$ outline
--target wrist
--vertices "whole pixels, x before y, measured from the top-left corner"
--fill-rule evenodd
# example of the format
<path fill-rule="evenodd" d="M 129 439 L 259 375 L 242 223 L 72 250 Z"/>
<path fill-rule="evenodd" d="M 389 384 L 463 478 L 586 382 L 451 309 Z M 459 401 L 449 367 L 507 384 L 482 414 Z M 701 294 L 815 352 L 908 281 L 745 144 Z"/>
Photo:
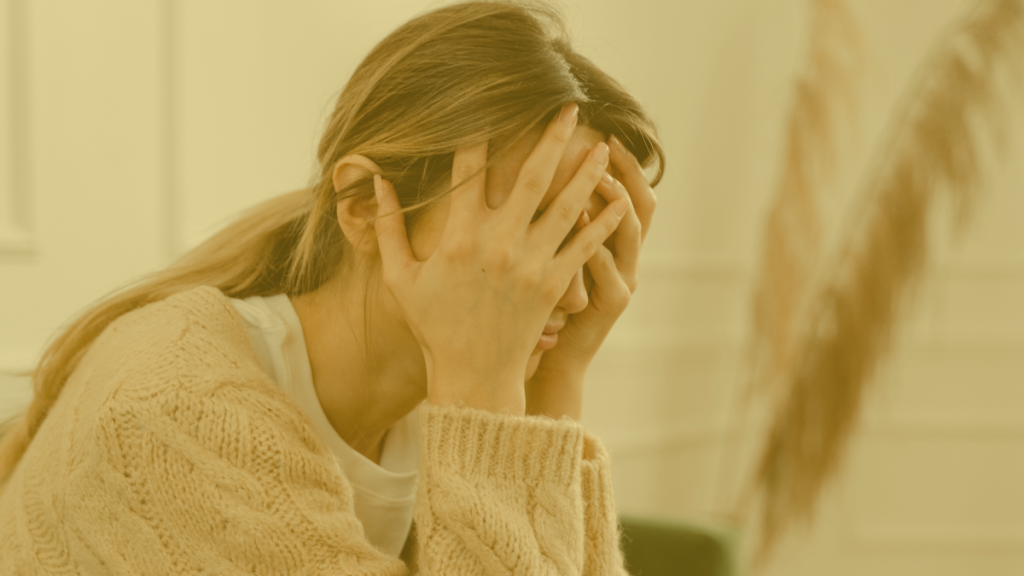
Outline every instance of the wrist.
<path fill-rule="evenodd" d="M 585 377 L 589 367 L 589 362 L 570 360 L 560 356 L 555 362 L 552 358 L 542 358 L 540 363 L 531 380 L 560 381 L 582 383 Z"/>
<path fill-rule="evenodd" d="M 560 372 L 556 374 L 547 372 L 542 375 L 536 375 L 526 383 L 526 414 L 547 416 L 557 421 L 566 415 L 577 421 L 582 421 L 582 410 L 584 387 L 584 372 Z"/>
<path fill-rule="evenodd" d="M 494 376 L 482 377 L 464 374 L 442 373 L 429 377 L 427 398 L 430 403 L 439 406 L 458 406 L 469 407 L 507 415 L 521 416 L 525 414 L 525 394 L 521 377 L 515 378 Z"/>
<path fill-rule="evenodd" d="M 428 395 L 427 401 L 432 405 L 437 406 L 467 407 L 510 416 L 522 416 L 526 414 L 525 401 L 505 400 L 484 397 L 457 395 Z"/>

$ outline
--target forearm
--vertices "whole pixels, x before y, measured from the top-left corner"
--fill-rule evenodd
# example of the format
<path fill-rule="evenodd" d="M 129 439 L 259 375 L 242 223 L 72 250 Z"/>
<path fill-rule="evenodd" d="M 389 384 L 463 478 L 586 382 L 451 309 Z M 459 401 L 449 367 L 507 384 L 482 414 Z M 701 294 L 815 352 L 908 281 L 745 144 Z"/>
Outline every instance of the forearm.
<path fill-rule="evenodd" d="M 566 416 L 578 421 L 582 421 L 582 412 L 585 376 L 585 370 L 560 371 L 556 373 L 543 372 L 538 368 L 538 373 L 526 383 L 525 389 L 526 397 L 526 414 L 547 416 L 556 420 Z"/>

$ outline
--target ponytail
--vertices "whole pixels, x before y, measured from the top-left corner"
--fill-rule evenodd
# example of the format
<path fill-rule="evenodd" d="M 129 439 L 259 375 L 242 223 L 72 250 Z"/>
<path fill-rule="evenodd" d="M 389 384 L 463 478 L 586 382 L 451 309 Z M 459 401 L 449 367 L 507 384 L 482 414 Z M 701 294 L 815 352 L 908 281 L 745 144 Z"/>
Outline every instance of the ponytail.
<path fill-rule="evenodd" d="M 303 189 L 281 195 L 259 204 L 242 214 L 239 219 L 186 254 L 168 268 L 146 276 L 108 294 L 76 319 L 49 344 L 31 376 L 35 395 L 25 413 L 0 425 L 0 490 L 20 460 L 71 375 L 95 339 L 118 317 L 146 305 L 199 286 L 214 286 L 229 296 L 241 298 L 290 292 L 292 281 L 288 273 L 298 239 L 310 221 L 310 210 L 314 197 L 313 190 Z"/>

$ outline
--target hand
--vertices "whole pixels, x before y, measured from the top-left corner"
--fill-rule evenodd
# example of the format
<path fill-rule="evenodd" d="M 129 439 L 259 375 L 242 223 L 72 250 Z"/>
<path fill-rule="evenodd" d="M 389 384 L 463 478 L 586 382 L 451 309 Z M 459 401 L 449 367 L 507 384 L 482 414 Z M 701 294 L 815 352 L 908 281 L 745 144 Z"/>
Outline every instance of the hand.
<path fill-rule="evenodd" d="M 560 244 L 575 223 L 565 215 L 578 215 L 605 171 L 607 160 L 598 153 L 608 147 L 599 144 L 539 220 L 530 222 L 549 186 L 576 124 L 575 104 L 567 107 L 569 123 L 555 117 L 521 169 L 510 195 L 499 208 L 489 209 L 485 197 L 487 142 L 456 152 L 454 156 L 450 213 L 438 247 L 425 261 L 418 261 L 411 249 L 399 203 L 391 185 L 375 176 L 378 206 L 376 226 L 383 267 L 383 282 L 403 311 L 407 323 L 422 348 L 427 366 L 429 400 L 435 404 L 462 404 L 488 410 L 522 415 L 526 409 L 522 377 L 530 355 L 550 314 L 577 271 L 615 230 L 621 217 L 613 209 L 623 205 L 612 202 L 559 252 Z"/>
<path fill-rule="evenodd" d="M 627 306 L 638 285 L 637 273 L 639 253 L 650 226 L 657 200 L 637 159 L 612 137 L 609 141 L 611 152 L 609 171 L 616 179 L 611 185 L 602 179 L 603 197 L 616 197 L 627 192 L 632 204 L 613 234 L 586 263 L 584 280 L 589 296 L 588 306 L 582 312 L 570 315 L 559 335 L 556 347 L 544 352 L 536 371 L 526 384 L 527 414 L 548 416 L 558 419 L 567 414 L 579 421 L 582 415 L 583 381 L 590 363 L 612 327 Z M 590 219 L 585 211 L 576 226 L 583 227 Z"/>

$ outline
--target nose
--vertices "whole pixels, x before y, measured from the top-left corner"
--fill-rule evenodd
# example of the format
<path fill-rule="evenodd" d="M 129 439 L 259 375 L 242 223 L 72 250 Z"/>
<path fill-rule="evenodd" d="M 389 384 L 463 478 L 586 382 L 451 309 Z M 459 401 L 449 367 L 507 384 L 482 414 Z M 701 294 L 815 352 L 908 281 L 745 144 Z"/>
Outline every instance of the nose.
<path fill-rule="evenodd" d="M 569 314 L 579 313 L 585 309 L 588 303 L 588 295 L 584 284 L 583 273 L 583 269 L 581 268 L 576 271 L 566 291 L 558 303 L 558 307 L 562 308 Z"/>

